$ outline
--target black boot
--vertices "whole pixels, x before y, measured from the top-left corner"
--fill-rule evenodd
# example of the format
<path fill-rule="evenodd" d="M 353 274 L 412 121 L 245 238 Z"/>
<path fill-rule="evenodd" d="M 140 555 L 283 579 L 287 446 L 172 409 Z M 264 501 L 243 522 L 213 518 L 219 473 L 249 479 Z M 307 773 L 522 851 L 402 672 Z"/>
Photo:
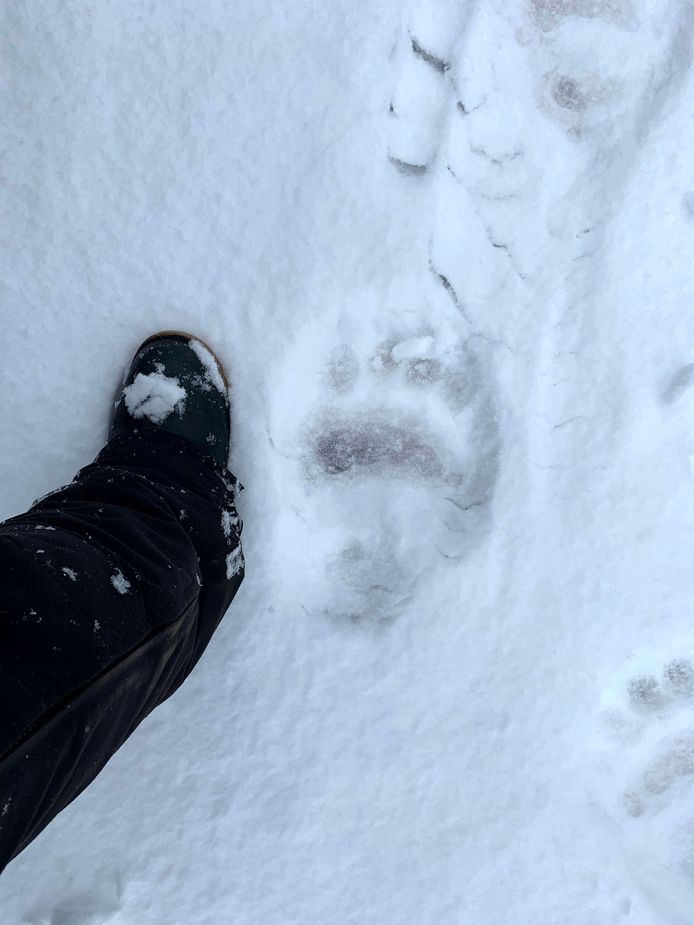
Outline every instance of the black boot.
<path fill-rule="evenodd" d="M 154 428 L 170 432 L 189 441 L 202 453 L 212 458 L 219 467 L 226 468 L 228 463 L 231 427 L 227 377 L 219 360 L 204 343 L 188 334 L 175 332 L 162 332 L 147 339 L 136 352 L 117 402 L 110 433 L 111 437 Z"/>

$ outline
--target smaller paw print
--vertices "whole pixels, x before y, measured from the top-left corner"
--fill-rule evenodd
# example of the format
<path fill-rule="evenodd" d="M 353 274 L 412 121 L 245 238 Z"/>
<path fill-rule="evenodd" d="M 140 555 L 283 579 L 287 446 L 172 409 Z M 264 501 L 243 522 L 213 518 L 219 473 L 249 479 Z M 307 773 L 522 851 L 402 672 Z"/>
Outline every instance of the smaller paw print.
<path fill-rule="evenodd" d="M 657 747 L 649 746 L 644 753 L 644 761 L 632 785 L 624 794 L 624 807 L 631 817 L 641 816 L 650 807 L 657 810 L 657 798 L 665 796 L 679 780 L 694 775 L 694 667 L 688 659 L 678 658 L 665 664 L 658 678 L 653 674 L 636 675 L 628 681 L 626 689 L 632 716 L 633 727 L 637 740 L 648 738 L 653 729 L 671 728 L 671 734 L 660 741 Z M 691 715 L 692 729 L 679 728 L 683 715 Z"/>
<path fill-rule="evenodd" d="M 690 699 L 694 694 L 694 669 L 688 659 L 675 659 L 664 666 L 660 680 L 653 675 L 639 675 L 629 680 L 627 687 L 631 704 L 635 709 L 648 711 L 665 708 L 668 704 L 672 704 L 679 698 Z"/>
<path fill-rule="evenodd" d="M 694 724 L 694 663 L 686 657 L 678 657 L 666 661 L 654 671 L 632 672 L 614 688 L 609 690 L 605 694 L 602 716 L 605 729 L 609 731 L 609 737 L 627 744 L 632 744 L 644 738 L 648 732 L 681 715 L 683 711 L 690 705 Z"/>
<path fill-rule="evenodd" d="M 694 660 L 678 655 L 649 671 L 630 673 L 605 694 L 601 748 L 597 764 L 596 801 L 602 804 L 631 862 L 642 870 L 644 879 L 663 899 L 663 909 L 669 906 L 673 896 L 678 897 L 677 906 L 694 902 Z"/>

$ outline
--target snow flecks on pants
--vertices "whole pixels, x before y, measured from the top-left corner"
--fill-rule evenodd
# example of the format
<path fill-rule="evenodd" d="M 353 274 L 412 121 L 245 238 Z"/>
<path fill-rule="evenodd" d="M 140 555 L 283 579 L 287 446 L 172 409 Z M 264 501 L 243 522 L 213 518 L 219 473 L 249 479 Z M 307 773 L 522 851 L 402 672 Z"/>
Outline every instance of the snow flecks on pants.
<path fill-rule="evenodd" d="M 221 525 L 225 538 L 230 539 L 232 535 L 232 531 L 237 537 L 239 534 L 239 517 L 235 512 L 224 510 L 222 513 Z"/>
<path fill-rule="evenodd" d="M 77 581 L 78 573 L 72 569 L 68 567 L 63 567 L 62 572 L 69 578 L 73 581 Z"/>
<path fill-rule="evenodd" d="M 226 575 L 227 579 L 233 578 L 240 574 L 244 567 L 244 558 L 242 550 L 239 545 L 235 550 L 226 557 Z"/>
<path fill-rule="evenodd" d="M 131 587 L 131 585 L 120 570 L 117 570 L 114 575 L 111 576 L 111 582 L 117 592 L 122 595 L 127 594 Z"/>

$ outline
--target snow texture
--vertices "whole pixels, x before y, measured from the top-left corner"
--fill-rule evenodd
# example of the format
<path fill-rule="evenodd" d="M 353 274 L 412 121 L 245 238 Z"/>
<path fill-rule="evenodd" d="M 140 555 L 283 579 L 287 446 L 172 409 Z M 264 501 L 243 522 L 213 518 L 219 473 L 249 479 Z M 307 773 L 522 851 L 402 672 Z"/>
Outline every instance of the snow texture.
<path fill-rule="evenodd" d="M 113 586 L 119 594 L 123 595 L 127 594 L 131 587 L 131 583 L 127 580 L 121 571 L 117 570 L 111 577 L 111 582 Z"/>
<path fill-rule="evenodd" d="M 221 519 L 222 530 L 225 538 L 230 539 L 233 533 L 236 537 L 239 533 L 239 519 L 237 514 L 225 510 L 222 514 L 222 521 Z"/>
<path fill-rule="evenodd" d="M 673 925 L 691 923 L 694 904 L 694 588 L 691 551 L 694 532 L 694 293 L 693 12 L 690 0 L 341 0 L 271 5 L 263 0 L 152 0 L 146 5 L 85 0 L 41 0 L 2 7 L 3 278 L 3 471 L 0 512 L 8 517 L 69 478 L 100 449 L 111 390 L 135 345 L 159 329 L 195 330 L 225 359 L 234 380 L 233 468 L 247 487 L 240 500 L 248 575 L 231 611 L 189 682 L 138 729 L 93 785 L 10 866 L 0 882 L 3 925 L 166 925 L 376 923 L 387 925 Z M 185 396 L 155 375 L 129 396 L 137 414 L 172 414 Z M 234 540 L 231 520 L 210 526 Z"/>
<path fill-rule="evenodd" d="M 218 391 L 225 395 L 227 391 L 224 381 L 217 362 L 214 357 L 206 347 L 195 338 L 188 343 L 191 348 L 205 368 L 206 377 L 214 386 Z"/>
<path fill-rule="evenodd" d="M 165 376 L 161 371 L 145 375 L 139 372 L 131 384 L 122 391 L 126 407 L 131 416 L 136 419 L 146 418 L 154 424 L 160 424 L 168 417 L 175 412 L 182 414 L 187 393 L 181 386 L 178 379 Z"/>
<path fill-rule="evenodd" d="M 244 562 L 243 552 L 239 546 L 235 551 L 226 556 L 226 575 L 227 579 L 231 579 L 239 574 L 243 568 Z"/>

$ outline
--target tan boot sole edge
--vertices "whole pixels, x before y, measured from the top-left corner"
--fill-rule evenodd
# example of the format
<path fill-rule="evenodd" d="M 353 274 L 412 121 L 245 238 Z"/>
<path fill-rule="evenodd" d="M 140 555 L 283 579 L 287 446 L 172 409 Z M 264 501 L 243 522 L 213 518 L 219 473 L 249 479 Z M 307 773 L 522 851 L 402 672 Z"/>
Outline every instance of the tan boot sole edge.
<path fill-rule="evenodd" d="M 215 352 L 206 341 L 199 337 L 188 332 L 179 330 L 162 330 L 148 337 L 140 346 L 136 352 L 138 352 L 151 342 L 160 338 L 165 337 L 176 336 L 199 342 L 208 351 L 215 361 L 228 391 L 231 388 L 229 380 L 224 366 Z"/>

